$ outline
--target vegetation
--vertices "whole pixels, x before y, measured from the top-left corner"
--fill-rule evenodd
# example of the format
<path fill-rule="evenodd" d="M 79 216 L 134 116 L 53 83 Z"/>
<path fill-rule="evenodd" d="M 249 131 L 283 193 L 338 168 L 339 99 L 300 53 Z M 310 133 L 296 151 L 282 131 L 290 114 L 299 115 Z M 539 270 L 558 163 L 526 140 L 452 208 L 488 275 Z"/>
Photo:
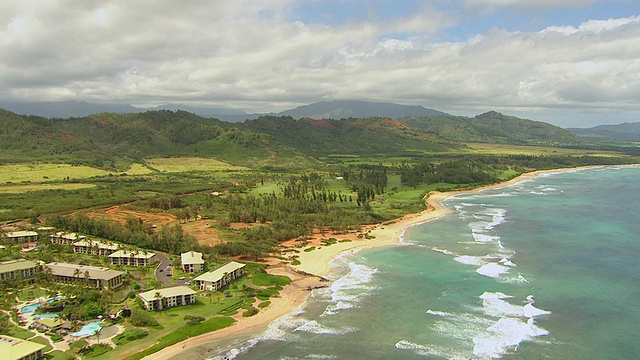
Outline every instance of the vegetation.
<path fill-rule="evenodd" d="M 16 305 L 17 301 L 66 294 L 66 300 L 42 306 L 39 311 L 55 312 L 78 328 L 81 323 L 124 307 L 133 310 L 124 333 L 114 337 L 115 351 L 78 341 L 60 358 L 77 355 L 110 360 L 145 349 L 129 358 L 137 359 L 192 336 L 228 326 L 235 321 L 227 316 L 239 313 L 251 317 L 270 304 L 270 300 L 292 281 L 287 277 L 267 274 L 258 260 L 278 252 L 281 242 L 298 239 L 298 247 L 287 250 L 294 256 L 283 260 L 299 265 L 295 254 L 342 242 L 330 235 L 358 231 L 363 224 L 388 224 L 400 216 L 424 209 L 424 194 L 430 191 L 469 188 L 503 181 L 532 170 L 591 165 L 637 163 L 640 152 L 635 145 L 588 142 L 564 130 L 544 124 L 491 112 L 471 119 L 446 116 L 407 118 L 401 122 L 383 118 L 328 120 L 293 119 L 289 117 L 264 117 L 241 124 L 231 124 L 182 112 L 159 111 L 136 114 L 101 114 L 75 119 L 48 119 L 20 116 L 0 110 L 0 221 L 13 222 L 12 228 L 24 229 L 45 225 L 94 237 L 135 251 L 160 250 L 175 262 L 181 252 L 193 250 L 203 253 L 209 270 L 226 262 L 230 256 L 240 256 L 247 260 L 246 275 L 219 291 L 198 291 L 196 303 L 185 309 L 175 308 L 149 313 L 134 302 L 137 293 L 163 286 L 154 276 L 154 268 L 123 268 L 128 271 L 123 288 L 101 293 L 83 286 L 55 284 L 47 273 L 38 273 L 34 286 L 27 289 L 27 280 L 19 279 L 6 282 L 0 299 L 3 310 Z M 70 247 L 47 242 L 48 230 L 39 230 L 42 234 L 36 252 L 22 253 L 19 245 L 11 244 L 0 255 L 0 260 L 20 258 L 46 261 L 64 261 L 87 265 L 110 266 L 104 257 L 71 253 Z M 33 333 L 12 325 L 5 314 L 0 312 L 0 332 L 23 338 L 33 337 Z M 309 237 L 319 233 L 323 235 L 322 245 L 308 243 Z M 193 278 L 175 268 L 174 277 Z M 359 232 L 359 238 L 372 238 L 371 234 Z"/>

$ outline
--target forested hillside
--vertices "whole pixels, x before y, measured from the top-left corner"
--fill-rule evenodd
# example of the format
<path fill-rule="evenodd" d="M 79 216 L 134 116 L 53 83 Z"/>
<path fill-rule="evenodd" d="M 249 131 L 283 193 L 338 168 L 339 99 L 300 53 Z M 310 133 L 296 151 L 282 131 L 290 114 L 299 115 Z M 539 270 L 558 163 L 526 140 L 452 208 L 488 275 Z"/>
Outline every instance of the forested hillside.
<path fill-rule="evenodd" d="M 0 146 L 2 162 L 39 161 L 61 161 L 119 170 L 126 169 L 130 163 L 144 158 L 162 156 L 188 156 L 209 157 L 227 161 L 233 164 L 254 166 L 273 165 L 285 166 L 308 165 L 314 161 L 293 149 L 282 145 L 268 135 L 242 131 L 218 120 L 203 118 L 186 112 L 156 111 L 134 114 L 103 113 L 80 118 L 60 119 L 48 119 L 40 117 L 18 115 L 0 109 Z"/>
<path fill-rule="evenodd" d="M 464 146 L 441 138 L 429 132 L 414 128 L 398 121 L 386 118 L 376 118 L 358 119 L 352 118 L 340 120 L 318 120 L 306 118 L 298 120 L 288 117 L 263 116 L 255 120 L 249 120 L 237 125 L 240 129 L 271 135 L 283 144 L 293 147 L 306 154 L 314 156 L 333 154 L 384 154 L 388 155 L 403 154 L 414 152 L 426 152 L 443 151 L 462 148 Z"/>
<path fill-rule="evenodd" d="M 468 142 L 481 142 L 511 144 L 544 145 L 550 145 L 554 146 L 579 143 L 578 137 L 570 131 L 546 123 L 518 118 L 492 111 L 471 118 L 450 116 L 422 117 L 407 117 L 400 120 L 413 127 L 433 132 L 444 138 L 455 141 Z"/>

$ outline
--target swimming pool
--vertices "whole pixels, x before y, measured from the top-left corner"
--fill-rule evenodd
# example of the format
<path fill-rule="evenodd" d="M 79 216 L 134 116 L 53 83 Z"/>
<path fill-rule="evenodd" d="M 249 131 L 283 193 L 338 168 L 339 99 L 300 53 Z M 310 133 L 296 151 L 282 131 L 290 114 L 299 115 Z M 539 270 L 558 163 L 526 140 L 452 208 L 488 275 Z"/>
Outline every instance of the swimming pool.
<path fill-rule="evenodd" d="M 90 336 L 94 335 L 100 330 L 102 321 L 95 321 L 97 322 L 92 322 L 87 324 L 82 327 L 80 331 L 72 333 L 71 334 L 71 335 L 76 337 L 85 336 Z"/>
<path fill-rule="evenodd" d="M 31 313 L 36 312 L 34 311 L 42 305 L 43 304 L 37 303 L 34 304 L 22 307 L 21 309 L 21 313 Z"/>

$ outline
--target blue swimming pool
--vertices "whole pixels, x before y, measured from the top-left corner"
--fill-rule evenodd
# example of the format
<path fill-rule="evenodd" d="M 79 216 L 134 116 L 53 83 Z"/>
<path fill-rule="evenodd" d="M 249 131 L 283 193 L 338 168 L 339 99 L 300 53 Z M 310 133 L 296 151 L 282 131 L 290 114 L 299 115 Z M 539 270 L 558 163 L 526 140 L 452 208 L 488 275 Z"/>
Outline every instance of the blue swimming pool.
<path fill-rule="evenodd" d="M 49 299 L 48 302 L 50 304 L 56 301 L 62 300 L 66 298 L 64 297 L 54 297 L 56 298 Z"/>
<path fill-rule="evenodd" d="M 100 330 L 102 321 L 95 321 L 97 322 L 92 322 L 87 324 L 82 327 L 80 331 L 72 333 L 71 334 L 71 335 L 76 337 L 85 336 L 90 336 L 94 335 Z"/>
<path fill-rule="evenodd" d="M 21 309 L 21 313 L 31 313 L 36 312 L 34 311 L 42 305 L 43 304 L 37 303 L 34 304 L 22 307 Z"/>

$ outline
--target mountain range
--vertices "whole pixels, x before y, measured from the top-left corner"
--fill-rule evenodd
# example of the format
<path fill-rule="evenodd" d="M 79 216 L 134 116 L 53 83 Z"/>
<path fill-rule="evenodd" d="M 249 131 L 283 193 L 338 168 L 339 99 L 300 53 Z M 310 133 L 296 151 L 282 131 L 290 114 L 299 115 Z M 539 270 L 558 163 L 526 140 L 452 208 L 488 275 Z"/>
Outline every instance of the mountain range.
<path fill-rule="evenodd" d="M 626 123 L 615 125 L 602 125 L 590 128 L 573 128 L 568 130 L 570 130 L 581 136 L 600 139 L 606 139 L 622 141 L 629 141 L 640 142 L 640 122 L 636 122 L 634 123 Z"/>
<path fill-rule="evenodd" d="M 320 119 L 365 118 L 378 116 L 396 119 L 408 116 L 448 116 L 446 113 L 420 106 L 409 106 L 390 103 L 344 100 L 318 102 L 277 113 L 260 113 L 248 114 L 241 110 L 226 108 L 200 107 L 180 104 L 168 104 L 156 107 L 143 108 L 125 105 L 102 103 L 93 103 L 78 101 L 52 102 L 0 102 L 0 108 L 22 115 L 32 115 L 50 118 L 62 118 L 81 117 L 101 113 L 120 113 L 124 114 L 145 112 L 151 110 L 169 110 L 173 111 L 182 110 L 204 117 L 214 118 L 232 122 L 241 122 L 248 119 L 256 119 L 262 116 L 290 116 L 295 119 L 305 118 L 306 117 Z"/>

